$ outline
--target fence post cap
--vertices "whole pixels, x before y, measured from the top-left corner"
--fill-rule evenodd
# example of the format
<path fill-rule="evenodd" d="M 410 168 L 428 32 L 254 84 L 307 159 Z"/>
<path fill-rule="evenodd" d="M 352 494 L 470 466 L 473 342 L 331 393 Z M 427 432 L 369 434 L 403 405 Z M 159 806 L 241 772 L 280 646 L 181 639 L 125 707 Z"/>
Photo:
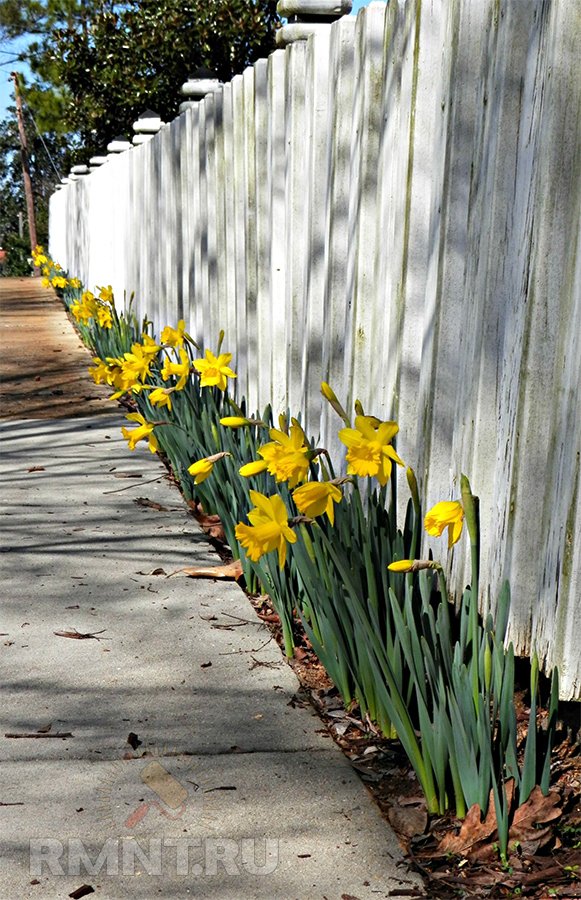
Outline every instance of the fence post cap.
<path fill-rule="evenodd" d="M 200 67 L 193 72 L 185 83 L 180 87 L 180 94 L 189 99 L 180 105 L 180 113 L 191 106 L 193 102 L 197 102 L 207 94 L 216 92 L 222 89 L 223 83 L 218 77 L 216 73 L 205 67 Z"/>
<path fill-rule="evenodd" d="M 154 134 L 159 131 L 163 123 L 158 113 L 151 110 L 145 110 L 144 112 L 140 113 L 137 119 L 133 124 L 133 131 L 139 134 Z"/>
<path fill-rule="evenodd" d="M 148 142 L 154 137 L 154 133 L 136 133 L 132 139 L 132 143 L 135 147 Z"/>
<path fill-rule="evenodd" d="M 285 18 L 296 17 L 303 19 L 312 16 L 316 17 L 337 18 L 350 13 L 352 8 L 352 0 L 279 0 L 277 7 L 277 11 L 279 15 Z"/>
<path fill-rule="evenodd" d="M 311 35 L 324 34 L 328 33 L 329 23 L 318 21 L 297 21 L 284 25 L 276 31 L 276 46 L 282 48 L 294 42 L 307 40 Z"/>
<path fill-rule="evenodd" d="M 114 154 L 123 152 L 126 150 L 131 148 L 131 143 L 124 135 L 119 135 L 114 137 L 111 142 L 107 146 L 107 151 Z"/>

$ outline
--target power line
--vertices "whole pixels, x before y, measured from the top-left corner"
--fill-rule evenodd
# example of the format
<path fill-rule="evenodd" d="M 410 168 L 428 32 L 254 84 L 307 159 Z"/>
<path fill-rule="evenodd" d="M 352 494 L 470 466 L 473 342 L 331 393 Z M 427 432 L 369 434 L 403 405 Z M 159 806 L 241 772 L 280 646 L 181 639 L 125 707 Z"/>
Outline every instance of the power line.
<path fill-rule="evenodd" d="M 34 116 L 31 111 L 29 106 L 26 104 L 28 113 L 32 120 L 37 134 L 41 141 L 50 162 L 60 183 L 61 180 L 61 175 L 57 168 L 49 151 L 45 141 L 39 129 Z"/>

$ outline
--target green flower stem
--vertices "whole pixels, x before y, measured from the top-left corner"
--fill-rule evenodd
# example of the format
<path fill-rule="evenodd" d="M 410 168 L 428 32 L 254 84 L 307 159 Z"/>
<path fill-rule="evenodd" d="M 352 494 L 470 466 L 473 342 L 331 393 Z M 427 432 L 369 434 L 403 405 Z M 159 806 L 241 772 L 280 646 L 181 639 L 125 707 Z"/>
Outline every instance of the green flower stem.
<path fill-rule="evenodd" d="M 479 509 L 478 498 L 473 495 L 468 478 L 462 474 L 461 479 L 461 489 L 462 503 L 471 546 L 471 567 L 472 573 L 470 597 L 469 625 L 472 655 L 470 667 L 473 697 L 476 709 L 478 710 L 479 680 L 478 610 L 479 594 L 479 565 L 480 547 L 479 524 Z"/>
<path fill-rule="evenodd" d="M 414 524 L 412 532 L 412 537 L 409 555 L 409 559 L 416 560 L 420 555 L 422 526 L 421 505 L 417 481 L 414 470 L 410 467 L 406 467 L 406 474 L 414 511 Z M 411 586 L 413 583 L 413 573 L 410 572 L 407 577 L 407 583 Z"/>

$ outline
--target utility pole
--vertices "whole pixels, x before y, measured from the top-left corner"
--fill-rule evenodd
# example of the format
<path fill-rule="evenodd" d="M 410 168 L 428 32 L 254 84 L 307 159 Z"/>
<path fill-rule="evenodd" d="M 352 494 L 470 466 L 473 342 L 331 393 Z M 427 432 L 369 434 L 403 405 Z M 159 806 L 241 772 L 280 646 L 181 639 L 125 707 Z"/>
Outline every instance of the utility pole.
<path fill-rule="evenodd" d="M 11 76 L 14 83 L 14 88 L 19 136 L 21 148 L 21 154 L 24 188 L 27 208 L 28 224 L 31 248 L 32 253 L 37 245 L 37 236 L 34 203 L 30 173 L 28 150 L 24 121 L 22 105 L 22 99 L 20 93 L 18 79 L 18 73 L 12 71 Z M 35 267 L 34 274 L 39 276 L 39 270 Z"/>

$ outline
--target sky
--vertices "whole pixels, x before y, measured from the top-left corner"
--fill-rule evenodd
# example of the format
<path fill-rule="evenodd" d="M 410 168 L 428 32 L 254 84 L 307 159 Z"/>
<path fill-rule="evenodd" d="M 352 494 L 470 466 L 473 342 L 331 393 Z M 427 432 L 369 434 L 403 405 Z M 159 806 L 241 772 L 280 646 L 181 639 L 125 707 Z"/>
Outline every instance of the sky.
<path fill-rule="evenodd" d="M 0 120 L 3 120 L 7 114 L 7 107 L 13 105 L 13 84 L 10 78 L 10 73 L 15 66 L 12 61 L 14 56 L 14 51 L 18 52 L 27 43 L 24 41 L 9 44 L 3 43 L 0 46 Z M 352 14 L 356 14 L 361 7 L 367 6 L 372 0 L 353 0 L 353 5 Z M 16 69 L 26 74 L 26 67 L 21 63 L 17 63 Z"/>

